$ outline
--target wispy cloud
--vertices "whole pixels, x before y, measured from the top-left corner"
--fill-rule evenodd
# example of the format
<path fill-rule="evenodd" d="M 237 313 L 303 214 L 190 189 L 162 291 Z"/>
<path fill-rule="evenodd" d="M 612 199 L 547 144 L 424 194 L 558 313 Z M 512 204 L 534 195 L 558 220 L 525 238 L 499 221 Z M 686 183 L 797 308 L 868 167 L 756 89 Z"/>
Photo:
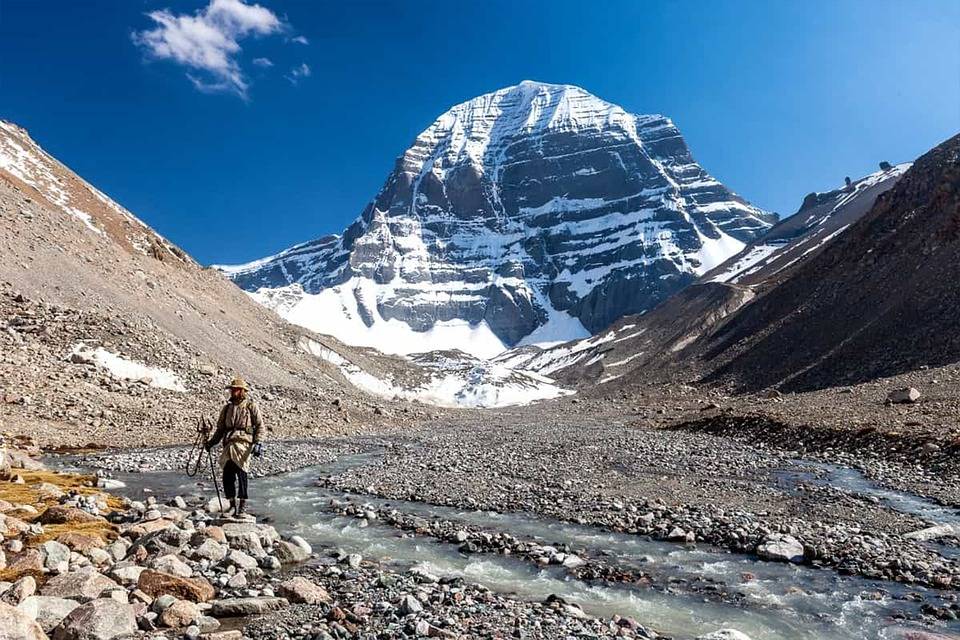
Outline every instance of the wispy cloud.
<path fill-rule="evenodd" d="M 311 76 L 312 72 L 308 64 L 302 63 L 298 66 L 293 68 L 287 76 L 285 76 L 292 84 L 297 85 L 301 79 Z"/>
<path fill-rule="evenodd" d="M 309 40 L 304 36 L 300 35 L 290 39 L 290 41 L 298 44 L 307 45 L 309 44 Z"/>
<path fill-rule="evenodd" d="M 260 67 L 265 68 L 273 67 L 274 65 L 270 59 L 262 57 L 252 59 L 253 64 Z"/>
<path fill-rule="evenodd" d="M 207 6 L 193 14 L 177 15 L 166 9 L 151 12 L 146 15 L 156 24 L 155 28 L 132 33 L 133 41 L 152 58 L 177 62 L 191 70 L 186 74 L 197 89 L 207 92 L 230 92 L 246 98 L 249 84 L 237 59 L 241 49 L 239 42 L 247 37 L 266 36 L 282 32 L 287 27 L 272 11 L 258 4 L 247 4 L 242 0 L 211 0 Z M 267 58 L 259 58 L 269 64 L 263 66 L 273 65 Z"/>

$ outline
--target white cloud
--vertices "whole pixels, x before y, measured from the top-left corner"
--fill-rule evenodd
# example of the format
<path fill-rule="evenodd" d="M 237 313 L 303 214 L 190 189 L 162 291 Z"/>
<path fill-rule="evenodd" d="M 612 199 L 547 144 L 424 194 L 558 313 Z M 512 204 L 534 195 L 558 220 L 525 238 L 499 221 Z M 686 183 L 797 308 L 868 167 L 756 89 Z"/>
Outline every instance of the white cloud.
<path fill-rule="evenodd" d="M 256 58 L 252 61 L 254 65 L 264 68 L 268 68 L 274 66 L 273 62 L 267 58 L 259 57 L 261 58 Z"/>
<path fill-rule="evenodd" d="M 308 64 L 302 63 L 298 66 L 293 68 L 290 73 L 286 78 L 293 84 L 296 85 L 303 78 L 311 76 L 312 72 Z"/>
<path fill-rule="evenodd" d="M 247 4 L 242 0 L 211 0 L 205 8 L 192 15 L 188 14 L 176 15 L 165 9 L 151 12 L 146 15 L 158 25 L 153 29 L 132 33 L 133 41 L 155 59 L 172 60 L 200 73 L 187 73 L 188 78 L 198 89 L 208 92 L 231 92 L 246 98 L 248 83 L 236 58 L 241 50 L 239 41 L 247 37 L 272 35 L 279 32 L 286 27 L 272 11 L 257 4 Z"/>
<path fill-rule="evenodd" d="M 296 43 L 304 45 L 308 45 L 309 44 L 309 40 L 304 36 L 300 35 L 300 36 L 293 37 L 290 41 Z"/>

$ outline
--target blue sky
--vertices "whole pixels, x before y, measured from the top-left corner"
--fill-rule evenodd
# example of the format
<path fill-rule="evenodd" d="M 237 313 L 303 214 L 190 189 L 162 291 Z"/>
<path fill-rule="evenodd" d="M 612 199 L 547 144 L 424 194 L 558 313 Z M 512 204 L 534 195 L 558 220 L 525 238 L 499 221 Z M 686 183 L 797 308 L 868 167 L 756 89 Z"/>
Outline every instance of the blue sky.
<path fill-rule="evenodd" d="M 806 192 L 829 188 L 874 170 L 879 160 L 908 161 L 960 130 L 960 2 L 806 1 L 747 2 L 531 1 L 435 2 L 371 0 L 318 1 L 260 0 L 258 9 L 240 6 L 240 0 L 92 0 L 88 2 L 0 0 L 0 116 L 25 126 L 46 149 L 206 264 L 248 261 L 323 234 L 341 231 L 377 192 L 401 152 L 433 119 L 455 103 L 526 79 L 575 84 L 637 113 L 664 113 L 675 120 L 702 166 L 749 200 L 781 214 L 793 213 Z"/>

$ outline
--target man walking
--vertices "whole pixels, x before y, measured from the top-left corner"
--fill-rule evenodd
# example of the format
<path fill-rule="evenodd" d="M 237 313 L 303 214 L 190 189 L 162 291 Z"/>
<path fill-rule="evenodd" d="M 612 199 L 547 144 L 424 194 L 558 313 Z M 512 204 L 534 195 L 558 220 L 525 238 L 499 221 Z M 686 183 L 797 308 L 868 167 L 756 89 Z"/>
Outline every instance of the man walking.
<path fill-rule="evenodd" d="M 262 426 L 262 419 L 259 409 L 248 397 L 249 388 L 242 378 L 236 377 L 227 388 L 230 392 L 230 398 L 220 413 L 214 434 L 206 443 L 205 447 L 208 452 L 222 440 L 223 444 L 220 459 L 225 494 L 235 517 L 243 515 L 248 497 L 248 476 L 250 456 L 259 457 L 261 453 L 260 435 Z"/>

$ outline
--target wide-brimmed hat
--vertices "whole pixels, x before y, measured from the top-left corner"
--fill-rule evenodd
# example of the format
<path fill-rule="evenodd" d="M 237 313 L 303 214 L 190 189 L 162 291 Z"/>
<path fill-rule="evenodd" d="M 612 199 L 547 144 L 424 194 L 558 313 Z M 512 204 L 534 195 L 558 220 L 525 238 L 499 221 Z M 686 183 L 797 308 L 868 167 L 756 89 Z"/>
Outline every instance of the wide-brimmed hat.
<path fill-rule="evenodd" d="M 245 390 L 249 390 L 249 387 L 243 378 L 239 377 L 235 377 L 231 382 L 225 389 L 232 389 L 237 388 Z"/>

